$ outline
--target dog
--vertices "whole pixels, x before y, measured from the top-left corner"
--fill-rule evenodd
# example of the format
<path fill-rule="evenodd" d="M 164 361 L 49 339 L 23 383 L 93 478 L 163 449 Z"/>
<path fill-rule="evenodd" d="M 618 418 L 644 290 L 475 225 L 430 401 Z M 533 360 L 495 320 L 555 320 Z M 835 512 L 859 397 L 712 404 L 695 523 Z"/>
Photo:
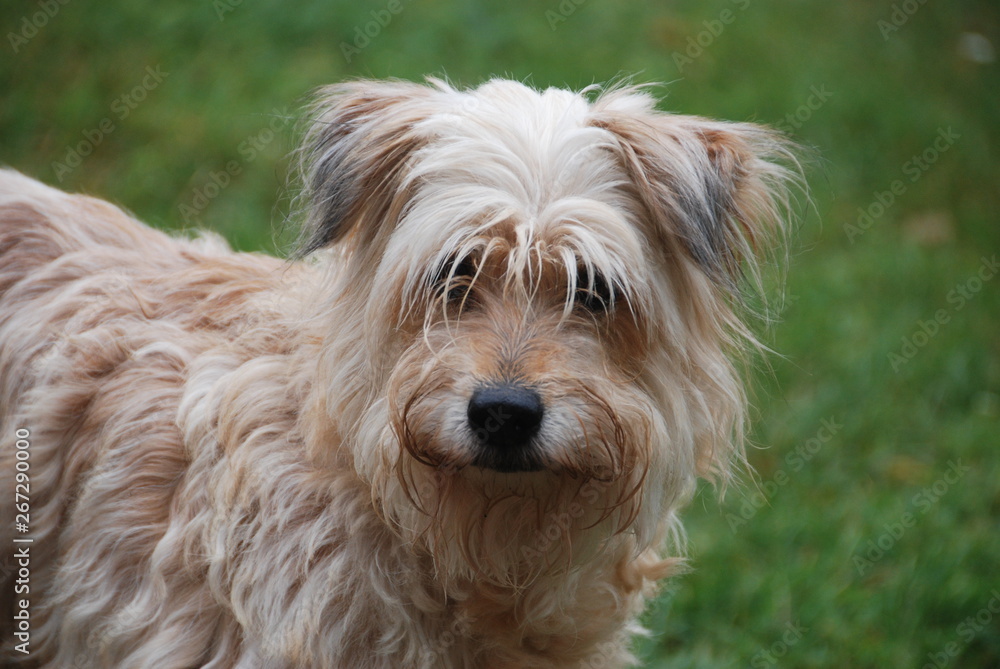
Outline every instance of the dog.
<path fill-rule="evenodd" d="M 622 667 L 636 662 L 629 648 L 643 606 L 662 580 L 685 569 L 679 512 L 701 476 L 723 486 L 742 465 L 746 399 L 740 363 L 756 346 L 746 298 L 783 242 L 796 180 L 795 151 L 782 136 L 763 127 L 660 112 L 645 87 L 624 85 L 574 92 L 495 79 L 467 90 L 443 82 L 359 81 L 322 88 L 309 110 L 300 163 L 302 239 L 288 260 L 232 251 L 214 235 L 173 239 L 97 198 L 62 193 L 9 169 L 0 175 L 0 418 L 4 564 L 2 621 L 4 666 L 59 668 L 481 668 Z"/>

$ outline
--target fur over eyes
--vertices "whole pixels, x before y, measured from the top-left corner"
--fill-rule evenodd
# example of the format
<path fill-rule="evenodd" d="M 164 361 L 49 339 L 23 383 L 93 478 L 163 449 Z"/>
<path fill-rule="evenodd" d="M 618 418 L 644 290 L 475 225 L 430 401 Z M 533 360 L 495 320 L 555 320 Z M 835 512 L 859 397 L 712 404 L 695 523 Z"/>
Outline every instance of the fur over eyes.
<path fill-rule="evenodd" d="M 497 668 L 626 666 L 637 616 L 659 580 L 681 570 L 682 530 L 677 515 L 700 475 L 724 483 L 741 460 L 746 399 L 736 366 L 754 342 L 741 295 L 760 282 L 759 264 L 779 244 L 796 164 L 787 142 L 765 128 L 662 113 L 642 88 L 538 91 L 501 79 L 465 91 L 434 80 L 429 83 L 358 81 L 323 88 L 312 106 L 301 152 L 303 236 L 291 261 L 231 252 L 217 237 L 170 239 L 100 200 L 61 193 L 9 170 L 0 172 L 0 429 L 5 445 L 19 427 L 30 432 L 32 571 L 30 657 L 13 650 L 13 571 L 0 580 L 4 661 L 42 667 L 250 668 L 481 667 Z M 540 399 L 538 431 L 516 452 L 497 452 L 469 417 L 470 396 L 497 387 L 516 387 Z M 0 487 L 14 490 L 14 448 L 0 449 Z M 13 545 L 10 524 L 0 526 L 0 544 Z"/>

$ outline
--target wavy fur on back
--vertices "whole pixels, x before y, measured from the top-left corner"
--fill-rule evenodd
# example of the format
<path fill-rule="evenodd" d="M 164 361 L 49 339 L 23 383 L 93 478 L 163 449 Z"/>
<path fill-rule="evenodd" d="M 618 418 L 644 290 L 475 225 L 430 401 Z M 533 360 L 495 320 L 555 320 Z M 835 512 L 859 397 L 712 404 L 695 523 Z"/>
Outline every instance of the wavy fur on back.
<path fill-rule="evenodd" d="M 745 397 L 732 361 L 753 340 L 740 315 L 740 288 L 780 232 L 793 160 L 781 138 L 759 127 L 664 114 L 640 88 L 620 88 L 586 96 L 495 80 L 467 92 L 443 84 L 358 81 L 325 88 L 317 96 L 301 153 L 304 215 L 302 249 L 294 261 L 231 252 L 218 238 L 175 239 L 153 230 L 99 199 L 64 194 L 9 170 L 0 173 L 0 485 L 13 491 L 15 430 L 30 431 L 31 517 L 31 654 L 18 654 L 11 639 L 13 574 L 1 583 L 4 666 L 183 668 L 622 667 L 632 661 L 627 645 L 644 602 L 659 580 L 680 570 L 682 534 L 676 512 L 691 495 L 697 475 L 724 481 L 741 458 Z M 498 470 L 469 425 L 467 405 L 476 388 L 500 383 L 530 386 L 544 402 L 544 419 L 525 459 Z M 3 493 L 0 545 L 12 546 L 10 494 Z"/>

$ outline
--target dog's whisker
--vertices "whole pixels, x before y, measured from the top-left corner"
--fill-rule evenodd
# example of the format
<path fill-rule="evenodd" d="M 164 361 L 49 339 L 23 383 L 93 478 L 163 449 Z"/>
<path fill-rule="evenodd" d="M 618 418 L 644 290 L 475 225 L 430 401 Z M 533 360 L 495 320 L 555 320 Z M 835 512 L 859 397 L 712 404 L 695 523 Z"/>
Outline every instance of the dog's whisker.
<path fill-rule="evenodd" d="M 0 171 L 0 433 L 17 437 L 17 449 L 0 449 L 0 478 L 30 473 L 32 552 L 31 660 L 40 667 L 91 666 L 458 667 L 585 666 L 596 656 L 610 668 L 631 662 L 628 637 L 655 582 L 683 570 L 683 531 L 677 516 L 700 475 L 724 486 L 742 462 L 746 401 L 737 366 L 765 349 L 753 334 L 744 286 L 761 293 L 768 245 L 780 245 L 798 163 L 785 140 L 762 128 L 660 112 L 645 88 L 624 83 L 577 93 L 494 80 L 467 91 L 434 79 L 425 84 L 355 80 L 319 90 L 297 155 L 303 234 L 289 261 L 232 252 L 218 238 L 171 239 L 97 199 L 66 195 L 8 170 Z M 2 639 L 18 634 L 9 615 L 0 624 Z M 0 544 L 15 539 L 10 525 L 0 527 Z M 0 665 L 14 657 L 10 642 L 0 650 Z M 0 575 L 0 587 L 13 590 L 12 574 Z"/>

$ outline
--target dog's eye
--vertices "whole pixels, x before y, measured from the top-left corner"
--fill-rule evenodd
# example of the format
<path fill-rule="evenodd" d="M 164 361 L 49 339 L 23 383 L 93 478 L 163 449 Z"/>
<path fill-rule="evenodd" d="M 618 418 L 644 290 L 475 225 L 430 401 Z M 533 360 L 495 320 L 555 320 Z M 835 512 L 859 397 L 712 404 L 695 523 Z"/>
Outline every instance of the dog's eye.
<path fill-rule="evenodd" d="M 609 311 L 612 305 L 612 290 L 606 278 L 600 273 L 595 271 L 592 275 L 582 267 L 577 273 L 576 303 L 588 311 L 595 313 L 603 313 Z"/>
<path fill-rule="evenodd" d="M 444 293 L 448 302 L 462 302 L 467 298 L 477 271 L 474 262 L 466 256 L 456 265 L 452 263 L 447 263 L 442 270 L 437 281 L 438 290 Z M 454 266 L 454 272 L 451 271 Z"/>

